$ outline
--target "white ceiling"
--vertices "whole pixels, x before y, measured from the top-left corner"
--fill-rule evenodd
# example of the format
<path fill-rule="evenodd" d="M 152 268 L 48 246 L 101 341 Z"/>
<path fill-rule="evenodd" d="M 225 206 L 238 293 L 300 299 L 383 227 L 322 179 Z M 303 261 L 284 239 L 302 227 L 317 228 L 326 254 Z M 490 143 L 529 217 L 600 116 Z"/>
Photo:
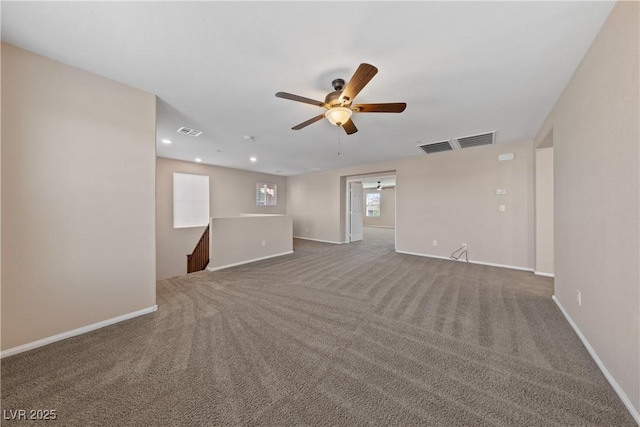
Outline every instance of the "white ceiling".
<path fill-rule="evenodd" d="M 496 144 L 532 139 L 552 107 L 613 6 L 613 2 L 2 2 L 2 40 L 11 44 L 136 87 L 158 95 L 157 155 L 191 161 L 197 157 L 210 164 L 289 175 L 424 154 L 416 145 L 496 130 Z M 332 90 L 330 81 L 339 77 L 348 80 L 362 61 L 378 66 L 379 72 L 355 100 L 360 103 L 407 102 L 407 110 L 400 114 L 355 114 L 353 119 L 360 132 L 350 136 L 323 120 L 296 132 L 289 128 L 325 111 L 318 107 L 277 98 L 273 95 L 280 90 L 319 100 Z M 197 139 L 175 133 L 181 125 L 204 131 Z M 165 137 L 174 141 L 169 146 L 159 141 Z"/>

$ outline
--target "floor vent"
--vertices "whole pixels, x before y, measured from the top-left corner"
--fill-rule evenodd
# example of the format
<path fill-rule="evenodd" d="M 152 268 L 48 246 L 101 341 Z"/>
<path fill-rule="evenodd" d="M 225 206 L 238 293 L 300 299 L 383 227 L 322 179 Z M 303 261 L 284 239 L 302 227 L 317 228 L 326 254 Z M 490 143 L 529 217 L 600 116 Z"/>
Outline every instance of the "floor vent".
<path fill-rule="evenodd" d="M 190 128 L 186 127 L 182 127 L 177 130 L 178 134 L 179 133 L 191 136 L 196 137 L 202 134 L 204 132 Z"/>
<path fill-rule="evenodd" d="M 461 149 L 462 148 L 466 148 L 493 144 L 494 142 L 495 131 L 492 132 L 470 136 L 467 137 L 457 138 L 456 139 Z"/>
<path fill-rule="evenodd" d="M 430 154 L 439 152 L 450 151 L 454 150 L 449 141 L 443 141 L 441 142 L 431 143 L 417 146 L 421 149 L 426 153 Z"/>

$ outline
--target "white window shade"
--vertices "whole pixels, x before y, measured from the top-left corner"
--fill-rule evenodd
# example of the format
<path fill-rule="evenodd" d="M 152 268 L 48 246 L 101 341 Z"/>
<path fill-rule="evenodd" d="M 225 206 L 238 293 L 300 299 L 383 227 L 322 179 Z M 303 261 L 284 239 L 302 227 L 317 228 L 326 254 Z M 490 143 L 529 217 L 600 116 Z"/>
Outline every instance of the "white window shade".
<path fill-rule="evenodd" d="M 210 215 L 209 212 L 209 176 L 179 173 L 173 173 L 173 210 L 174 228 L 182 228 L 206 226 L 209 222 Z"/>

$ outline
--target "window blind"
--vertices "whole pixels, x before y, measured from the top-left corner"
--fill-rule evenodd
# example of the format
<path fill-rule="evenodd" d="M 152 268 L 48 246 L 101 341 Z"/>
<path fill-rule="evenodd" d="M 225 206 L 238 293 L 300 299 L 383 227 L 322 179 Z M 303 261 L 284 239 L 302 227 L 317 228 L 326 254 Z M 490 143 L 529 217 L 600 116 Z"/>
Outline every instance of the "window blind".
<path fill-rule="evenodd" d="M 179 173 L 173 173 L 173 212 L 174 228 L 183 228 L 205 226 L 209 223 L 210 214 L 209 213 L 209 176 Z"/>

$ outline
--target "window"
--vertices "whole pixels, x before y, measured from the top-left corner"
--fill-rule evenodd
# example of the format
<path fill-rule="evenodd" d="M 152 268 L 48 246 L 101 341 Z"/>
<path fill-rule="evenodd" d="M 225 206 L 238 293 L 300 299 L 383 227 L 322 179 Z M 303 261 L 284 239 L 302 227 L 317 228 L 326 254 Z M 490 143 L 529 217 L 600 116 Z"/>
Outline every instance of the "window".
<path fill-rule="evenodd" d="M 270 183 L 266 183 L 258 182 L 256 186 L 257 187 L 256 194 L 256 204 L 259 206 L 277 206 L 277 184 Z"/>
<path fill-rule="evenodd" d="M 380 217 L 380 192 L 370 193 L 366 194 L 366 217 Z"/>
<path fill-rule="evenodd" d="M 173 212 L 174 228 L 184 228 L 206 226 L 209 222 L 209 176 L 179 173 L 173 173 Z"/>

